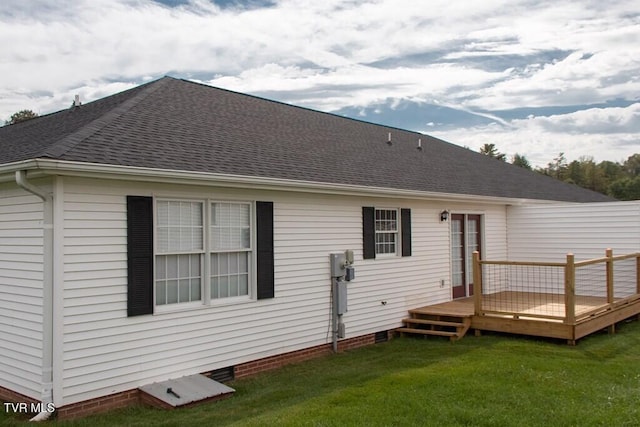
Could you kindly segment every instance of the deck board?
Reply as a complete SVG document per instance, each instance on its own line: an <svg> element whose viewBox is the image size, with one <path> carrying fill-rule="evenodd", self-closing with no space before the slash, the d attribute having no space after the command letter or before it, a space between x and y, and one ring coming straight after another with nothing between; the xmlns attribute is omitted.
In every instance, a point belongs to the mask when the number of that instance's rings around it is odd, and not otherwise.
<svg viewBox="0 0 640 427"><path fill-rule="evenodd" d="M564 295L560 294L506 291L495 293L496 294L483 295L483 310L497 311L511 313L517 313L524 315L547 316L553 318L563 318L565 315L565 306ZM575 295L575 315L577 317L601 308L606 308L607 302L606 297L597 297L591 296Z"/></svg>

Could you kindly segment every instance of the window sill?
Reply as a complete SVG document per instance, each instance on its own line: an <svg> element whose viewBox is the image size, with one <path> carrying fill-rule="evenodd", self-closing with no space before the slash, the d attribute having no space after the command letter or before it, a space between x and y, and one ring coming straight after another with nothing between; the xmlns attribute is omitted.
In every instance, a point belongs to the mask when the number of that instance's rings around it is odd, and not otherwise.
<svg viewBox="0 0 640 427"><path fill-rule="evenodd" d="M172 313L184 311L191 311L209 307L201 301L193 301L195 302L181 303L177 303L161 305L154 305L154 315L158 315L168 313Z"/></svg>
<svg viewBox="0 0 640 427"><path fill-rule="evenodd" d="M247 296L240 296L236 297L230 297L218 299L212 299L208 304L202 301L198 301L186 303L178 303L162 305L154 307L154 315L160 315L168 313L172 313L188 311L192 311L208 309L215 307L220 307L236 305L256 302L256 300Z"/></svg>
<svg viewBox="0 0 640 427"><path fill-rule="evenodd" d="M231 297L213 299L210 300L209 307L225 306L229 305L233 305L251 302L255 302L256 300L252 298L247 295Z"/></svg>
<svg viewBox="0 0 640 427"><path fill-rule="evenodd" d="M397 253L379 254L378 253L375 255L375 259L391 259L400 257L401 256Z"/></svg>

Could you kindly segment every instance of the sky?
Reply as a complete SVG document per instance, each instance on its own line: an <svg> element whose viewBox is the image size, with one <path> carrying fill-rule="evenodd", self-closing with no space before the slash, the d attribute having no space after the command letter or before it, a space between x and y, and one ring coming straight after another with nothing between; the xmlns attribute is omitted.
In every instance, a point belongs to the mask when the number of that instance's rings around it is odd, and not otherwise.
<svg viewBox="0 0 640 427"><path fill-rule="evenodd" d="M69 107L77 93L83 104L167 75L363 120L421 132L475 150L490 142L510 157L517 153L524 156L535 166L544 166L563 152L568 161L589 158L621 162L640 150L640 6L637 1L612 0L548 1L544 0L478 1L446 0L247 0L1 0L0 13L0 124L18 110L30 109L42 115Z"/></svg>

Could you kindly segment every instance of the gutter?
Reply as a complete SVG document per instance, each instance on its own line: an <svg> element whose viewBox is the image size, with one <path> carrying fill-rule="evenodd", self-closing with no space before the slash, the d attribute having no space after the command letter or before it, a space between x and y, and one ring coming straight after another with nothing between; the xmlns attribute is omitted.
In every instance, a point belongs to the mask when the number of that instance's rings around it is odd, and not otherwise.
<svg viewBox="0 0 640 427"><path fill-rule="evenodd" d="M43 203L43 329L42 360L42 402L41 411L29 421L43 421L49 418L53 412L46 409L54 408L53 401L53 237L53 196L32 184L27 179L25 170L17 170L15 174L15 181L18 186L41 199Z"/></svg>
<svg viewBox="0 0 640 427"><path fill-rule="evenodd" d="M106 179L128 180L146 182L197 185L218 185L228 187L257 189L354 196L360 197L379 196L407 199L425 199L442 202L476 202L485 204L508 205L560 203L573 203L559 201L449 193L431 191L409 190L384 187L374 187L359 185L251 176L151 168L57 160L41 158L0 165L0 182L3 182L2 174L24 169L33 169L34 176L59 175Z"/></svg>

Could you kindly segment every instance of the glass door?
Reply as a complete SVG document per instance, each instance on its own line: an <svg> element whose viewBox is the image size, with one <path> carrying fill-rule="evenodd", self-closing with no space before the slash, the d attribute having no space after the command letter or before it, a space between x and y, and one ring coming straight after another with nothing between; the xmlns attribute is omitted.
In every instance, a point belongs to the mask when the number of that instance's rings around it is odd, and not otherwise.
<svg viewBox="0 0 640 427"><path fill-rule="evenodd" d="M481 226L481 215L461 214L451 214L451 254L452 276L452 284L453 298L461 298L473 295L472 255L475 250L481 252L481 243L482 239Z"/></svg>

